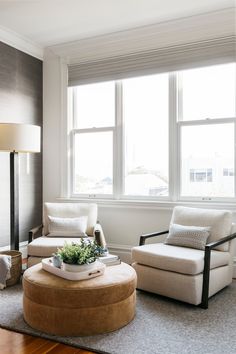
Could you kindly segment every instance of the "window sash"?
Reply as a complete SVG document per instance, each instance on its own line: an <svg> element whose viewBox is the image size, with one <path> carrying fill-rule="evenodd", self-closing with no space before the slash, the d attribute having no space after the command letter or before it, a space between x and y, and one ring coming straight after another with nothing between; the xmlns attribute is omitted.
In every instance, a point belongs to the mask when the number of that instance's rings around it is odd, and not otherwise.
<svg viewBox="0 0 236 354"><path fill-rule="evenodd" d="M230 201L232 202L236 201L236 179L234 174L234 196L232 197L210 197L182 196L181 193L181 182L182 178L181 171L181 160L182 162L181 155L182 157L181 148L181 133L182 127L187 126L195 126L214 125L219 124L223 125L233 123L234 125L234 147L236 143L236 116L235 118L231 118L209 119L204 120L188 121L181 121L177 122L178 130L178 144L179 160L179 164L178 187L178 196L177 200L180 201L205 201L226 202ZM236 157L235 148L234 151L234 171L236 171Z"/></svg>
<svg viewBox="0 0 236 354"><path fill-rule="evenodd" d="M114 151L115 147L115 139L114 139L116 128L114 127L104 127L100 128L96 128L76 129L72 129L70 136L71 144L70 166L70 176L71 194L71 198L75 197L96 198L113 199L114 197L114 174L116 170L116 166L115 153ZM113 140L113 189L113 193L111 194L102 194L76 193L75 190L75 139L76 135L78 135L86 133L101 133L103 132L112 132Z"/></svg>

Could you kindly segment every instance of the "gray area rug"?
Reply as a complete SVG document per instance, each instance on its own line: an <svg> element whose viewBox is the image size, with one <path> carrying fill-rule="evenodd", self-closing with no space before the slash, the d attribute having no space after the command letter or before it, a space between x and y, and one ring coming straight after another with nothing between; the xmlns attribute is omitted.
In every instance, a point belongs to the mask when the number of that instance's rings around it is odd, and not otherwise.
<svg viewBox="0 0 236 354"><path fill-rule="evenodd" d="M222 354L220 353L232 354L236 354L236 338L235 334L236 326L236 281L233 284L219 293L210 300L208 310L204 310L200 308L164 298L153 294L137 291L137 311L135 319L127 326L110 334L85 337L60 337L48 335L38 331L34 330L24 322L22 311L22 290L21 285L10 287L0 292L0 327L6 328L33 335L39 336L75 346L77 347L104 353L121 354L183 354L187 353L206 354Z"/></svg>

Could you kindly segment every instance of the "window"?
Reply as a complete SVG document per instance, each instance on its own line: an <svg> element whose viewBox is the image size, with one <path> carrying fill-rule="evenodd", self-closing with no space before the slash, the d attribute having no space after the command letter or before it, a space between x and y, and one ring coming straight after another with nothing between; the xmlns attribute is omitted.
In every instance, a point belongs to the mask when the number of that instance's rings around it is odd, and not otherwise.
<svg viewBox="0 0 236 354"><path fill-rule="evenodd" d="M226 64L228 65L215 66L184 71L178 75L182 88L182 102L179 102L182 107L182 117L179 118L186 121L190 120L213 119L235 117L235 74L236 76L235 68L235 64Z"/></svg>
<svg viewBox="0 0 236 354"><path fill-rule="evenodd" d="M234 174L235 162L235 120L236 112L235 97L236 91L235 87L236 73L234 64L229 64L225 65L190 70L178 73L179 87L180 91L178 100L179 106L178 120L180 143L180 180L181 184L180 192L180 196L185 197L231 198L235 197L235 184L233 178L229 181L223 178L226 172L222 174L223 166L230 166L231 173Z"/></svg>
<svg viewBox="0 0 236 354"><path fill-rule="evenodd" d="M152 75L124 80L77 86L69 89L71 97L70 106L72 113L70 137L72 150L71 159L71 191L73 196L97 197L121 199L178 200L230 200L235 199L235 183L236 89L236 65L232 63L188 70L176 73Z"/></svg>
<svg viewBox="0 0 236 354"><path fill-rule="evenodd" d="M74 127L78 129L98 128L105 127L109 127L114 126L115 122L115 82L105 82L107 83L102 83L87 85L78 86L73 89L74 101L73 99L74 107Z"/></svg>
<svg viewBox="0 0 236 354"><path fill-rule="evenodd" d="M74 166L75 170L74 193L83 194L83 193L92 195L101 194L112 194L113 190L113 135L111 131L101 131L97 132L76 133L74 139ZM92 145L95 149L90 149Z"/></svg>
<svg viewBox="0 0 236 354"><path fill-rule="evenodd" d="M234 184L224 180L222 176L222 167L227 163L233 166L234 164L234 123L223 123L221 124L213 124L182 126L181 137L181 194L184 196L194 196L223 197L225 196L230 197L234 197ZM188 177L191 170L194 171L194 185Z"/></svg>
<svg viewBox="0 0 236 354"><path fill-rule="evenodd" d="M102 83L77 87L73 89L73 124L74 128L72 132L73 158L73 173L72 194L85 194L91 197L99 195L113 195L113 148L115 117L115 82L109 82L107 83Z"/></svg>
<svg viewBox="0 0 236 354"><path fill-rule="evenodd" d="M125 195L144 196L168 196L168 128L168 74L153 76L124 80L123 85L123 113L125 136L125 153L124 160L125 166L124 191Z"/></svg>

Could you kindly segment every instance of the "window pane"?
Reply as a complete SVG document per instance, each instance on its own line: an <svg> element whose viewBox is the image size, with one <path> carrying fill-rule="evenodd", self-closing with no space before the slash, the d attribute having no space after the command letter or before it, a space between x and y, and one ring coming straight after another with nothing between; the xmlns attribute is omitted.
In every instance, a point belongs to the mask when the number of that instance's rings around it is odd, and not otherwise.
<svg viewBox="0 0 236 354"><path fill-rule="evenodd" d="M74 118L75 119L74 123L75 127L80 129L85 128L101 127L110 126L114 126L115 118L115 82L104 82L106 83L101 83L86 85L82 85L74 88L75 111Z"/></svg>
<svg viewBox="0 0 236 354"><path fill-rule="evenodd" d="M168 195L168 74L152 76L125 80L123 84L123 110L125 125L125 194L137 196L164 196Z"/></svg>
<svg viewBox="0 0 236 354"><path fill-rule="evenodd" d="M227 65L222 65L184 71L181 73L182 77L183 101L183 120L196 120L210 118L223 118L234 117L236 114L235 110L236 104L235 100L236 100L236 68L235 64L225 64Z"/></svg>
<svg viewBox="0 0 236 354"><path fill-rule="evenodd" d="M113 141L112 132L102 132L100 133L92 133L76 134L75 137L74 162L74 193L95 194L112 194L113 188L112 189L113 177Z"/></svg>
<svg viewBox="0 0 236 354"><path fill-rule="evenodd" d="M181 182L181 191L183 196L214 197L234 197L234 123L229 124L202 125L198 126L183 126L181 132L182 141L181 148L182 155Z"/></svg>

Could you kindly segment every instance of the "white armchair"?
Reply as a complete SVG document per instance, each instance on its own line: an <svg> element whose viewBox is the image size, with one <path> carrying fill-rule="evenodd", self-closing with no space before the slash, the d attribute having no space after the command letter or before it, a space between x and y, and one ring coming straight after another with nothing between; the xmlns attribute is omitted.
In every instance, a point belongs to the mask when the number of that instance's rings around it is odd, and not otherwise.
<svg viewBox="0 0 236 354"><path fill-rule="evenodd" d="M71 231L67 233L66 227L68 220L73 222L75 219L75 222L80 221L79 218L86 217L86 229L84 230L90 239L94 239L95 236L97 241L98 239L100 245L105 248L106 244L105 239L101 225L97 221L97 204L75 203L45 203L44 208L44 219L43 224L36 227L29 232L29 243L27 248L28 256L28 267L38 263L44 258L50 257L59 247L63 247L65 242L80 242L81 237L76 237L76 233ZM63 228L62 232L50 232L50 223L53 218L59 221L59 226L61 223Z"/></svg>
<svg viewBox="0 0 236 354"><path fill-rule="evenodd" d="M209 230L209 235L202 249L186 247L189 241L189 233L186 235L177 234L172 245L166 238L165 243L145 244L146 240L155 236L161 236L169 233L169 230L144 235L140 237L140 245L132 249L132 264L137 273L138 281L137 288L172 298L192 304L199 305L203 308L208 308L208 298L232 282L234 239L236 236L236 225L232 223L232 216L229 211L201 209L195 208L175 207L173 211L170 227L174 225L182 225L182 229L186 230L185 226L194 226L198 230ZM177 245L181 236L185 236L181 240L185 242L185 247ZM192 234L193 238L197 236Z"/></svg>

